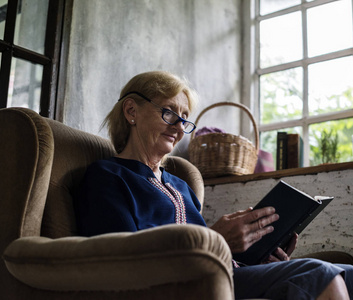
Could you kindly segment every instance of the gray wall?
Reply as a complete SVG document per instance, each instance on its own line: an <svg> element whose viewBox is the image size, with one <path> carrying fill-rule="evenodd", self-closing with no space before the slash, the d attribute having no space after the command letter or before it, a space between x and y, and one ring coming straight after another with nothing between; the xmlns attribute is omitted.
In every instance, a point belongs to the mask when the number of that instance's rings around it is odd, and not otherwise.
<svg viewBox="0 0 353 300"><path fill-rule="evenodd" d="M190 119L194 121L201 110L212 103L226 100L240 102L241 73L240 0L97 0L75 0L74 2L65 87L65 98L63 122L70 126L106 137L105 130L99 131L100 124L118 98L122 86L133 76L141 72L153 70L167 70L188 78L194 88L199 92L201 99L198 110ZM229 111L228 107L220 107L200 120L199 126L211 125L223 128L232 133L238 133L239 123L236 109ZM187 135L179 145L175 154L185 156L189 139Z"/></svg>

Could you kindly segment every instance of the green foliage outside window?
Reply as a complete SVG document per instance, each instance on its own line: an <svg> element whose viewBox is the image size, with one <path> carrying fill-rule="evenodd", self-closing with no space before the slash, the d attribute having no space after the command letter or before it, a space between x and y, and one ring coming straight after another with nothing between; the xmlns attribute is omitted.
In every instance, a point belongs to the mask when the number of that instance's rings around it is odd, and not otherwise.
<svg viewBox="0 0 353 300"><path fill-rule="evenodd" d="M318 150L320 151L314 151L314 157L317 161L321 161L323 164L328 163L337 163L339 160L340 155L338 151L338 143L339 141L337 132L332 131L334 130L328 131L325 130L321 132L321 137L319 138L316 137L318 141Z"/></svg>
<svg viewBox="0 0 353 300"><path fill-rule="evenodd" d="M330 163L345 162L353 160L352 146L353 126L353 118L346 119L315 124L311 125L309 130L310 134L310 165L316 165L324 163Z"/></svg>

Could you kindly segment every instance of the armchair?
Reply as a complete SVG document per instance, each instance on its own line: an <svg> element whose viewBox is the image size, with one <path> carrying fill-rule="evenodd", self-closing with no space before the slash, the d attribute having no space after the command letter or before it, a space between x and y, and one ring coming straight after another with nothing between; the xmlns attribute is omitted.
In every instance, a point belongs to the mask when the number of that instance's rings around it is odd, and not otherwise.
<svg viewBox="0 0 353 300"><path fill-rule="evenodd" d="M40 116L31 110L23 108L0 109L0 250L3 257L0 263L0 299L140 299L220 299L224 300L233 299L233 287L230 251L222 236L209 229L194 225L171 225L145 230L135 233L111 233L88 238L77 236L77 231L73 206L73 198L87 166L93 161L114 155L114 151L109 141L100 137L71 128L61 123ZM199 170L184 159L170 156L165 163L165 169L187 181L200 200L203 200L203 182Z"/></svg>

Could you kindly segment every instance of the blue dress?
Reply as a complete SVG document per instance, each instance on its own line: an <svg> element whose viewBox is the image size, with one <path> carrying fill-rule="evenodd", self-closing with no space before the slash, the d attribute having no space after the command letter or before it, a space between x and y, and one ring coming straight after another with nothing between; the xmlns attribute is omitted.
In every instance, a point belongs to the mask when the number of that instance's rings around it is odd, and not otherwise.
<svg viewBox="0 0 353 300"><path fill-rule="evenodd" d="M195 194L185 182L162 169L161 183L150 168L139 161L122 159L114 157L93 163L87 170L75 203L75 209L79 232L84 236L90 236L113 232L131 232L172 223L206 225L200 213L200 204ZM338 273L344 275L351 299L353 299L353 266L345 265L335 265L318 260L310 259L300 259L263 265L249 266L234 268L235 299L250 298L293 299L315 299Z"/></svg>

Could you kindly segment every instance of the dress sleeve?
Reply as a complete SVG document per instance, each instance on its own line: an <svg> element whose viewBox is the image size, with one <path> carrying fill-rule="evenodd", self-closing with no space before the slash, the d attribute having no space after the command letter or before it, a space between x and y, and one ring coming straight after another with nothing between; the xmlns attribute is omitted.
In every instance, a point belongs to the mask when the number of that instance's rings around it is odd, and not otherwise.
<svg viewBox="0 0 353 300"><path fill-rule="evenodd" d="M134 202L130 193L120 176L119 176L103 165L96 163L88 168L82 183L80 189L75 206L76 215L79 233L84 236L90 236L113 232L120 232L127 231L132 232L137 231L136 223L133 216Z"/></svg>

